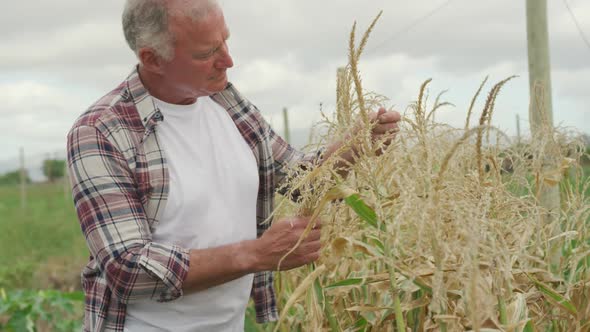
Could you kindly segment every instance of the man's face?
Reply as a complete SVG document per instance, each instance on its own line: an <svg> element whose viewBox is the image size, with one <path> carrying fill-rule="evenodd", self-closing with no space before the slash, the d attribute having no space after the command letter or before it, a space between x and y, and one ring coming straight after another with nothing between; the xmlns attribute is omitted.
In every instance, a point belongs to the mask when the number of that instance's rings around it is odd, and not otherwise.
<svg viewBox="0 0 590 332"><path fill-rule="evenodd" d="M229 31L227 27L221 10L212 10L207 16L196 23L187 18L171 18L170 28L176 39L174 45L174 55L173 59L164 63L162 67L166 83L188 102L197 97L210 95L221 91L226 87L228 80L225 71L233 66L233 61L230 55L226 42L229 37Z"/></svg>

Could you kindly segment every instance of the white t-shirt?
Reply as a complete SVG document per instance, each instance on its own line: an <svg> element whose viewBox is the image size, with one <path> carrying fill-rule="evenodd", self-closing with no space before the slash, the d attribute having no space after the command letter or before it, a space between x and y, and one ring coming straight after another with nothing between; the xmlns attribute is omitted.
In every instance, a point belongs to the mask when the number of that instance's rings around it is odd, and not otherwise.
<svg viewBox="0 0 590 332"><path fill-rule="evenodd" d="M165 120L156 127L156 134L164 149L170 176L169 196L162 217L153 234L153 241L173 244L192 249L209 248L256 238L256 202L259 182L257 163L251 150L239 132L227 111L208 97L200 97L193 105L173 105L154 99L157 106L163 114ZM248 275L233 281L195 293L188 294L172 302L159 303L150 299L128 305L125 330L131 332L163 331L243 331L245 311L248 302L254 275Z"/></svg>

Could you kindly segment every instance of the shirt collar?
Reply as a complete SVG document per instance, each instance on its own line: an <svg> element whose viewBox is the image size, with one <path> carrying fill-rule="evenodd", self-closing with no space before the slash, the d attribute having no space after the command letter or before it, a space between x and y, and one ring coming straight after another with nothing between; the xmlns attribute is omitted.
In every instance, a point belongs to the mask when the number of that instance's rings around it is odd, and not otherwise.
<svg viewBox="0 0 590 332"><path fill-rule="evenodd" d="M135 66L134 68L127 78L126 81L127 88L124 92L124 97L131 98L136 107L138 113L144 127L149 128L163 120L163 116L159 109L156 106L153 99L141 81L138 70L138 66Z"/></svg>
<svg viewBox="0 0 590 332"><path fill-rule="evenodd" d="M125 81L127 88L123 92L123 98L126 99L130 98L135 105L143 125L148 131L159 122L164 120L163 114L157 107L152 96L149 93L141 81L138 70L138 65L136 65ZM211 98L227 110L232 109L243 103L245 99L241 95L229 81L226 87L222 92L211 95Z"/></svg>

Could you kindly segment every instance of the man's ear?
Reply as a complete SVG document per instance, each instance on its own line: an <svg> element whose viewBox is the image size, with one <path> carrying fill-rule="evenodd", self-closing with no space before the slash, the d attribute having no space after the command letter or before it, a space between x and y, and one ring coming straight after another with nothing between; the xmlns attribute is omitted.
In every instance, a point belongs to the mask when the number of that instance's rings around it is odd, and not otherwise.
<svg viewBox="0 0 590 332"><path fill-rule="evenodd" d="M144 69L150 72L161 74L163 73L163 64L164 60L150 48L141 48L138 53L139 59Z"/></svg>

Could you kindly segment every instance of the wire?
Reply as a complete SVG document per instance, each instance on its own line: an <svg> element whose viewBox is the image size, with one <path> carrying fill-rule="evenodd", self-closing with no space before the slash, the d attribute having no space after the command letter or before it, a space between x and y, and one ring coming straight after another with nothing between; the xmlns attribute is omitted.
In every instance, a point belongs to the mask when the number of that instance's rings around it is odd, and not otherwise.
<svg viewBox="0 0 590 332"><path fill-rule="evenodd" d="M407 25L403 28L397 31L377 45L366 51L366 53L377 50L383 46L387 43L392 41L399 37L404 33L406 33L425 20L430 17L454 0L448 0L443 3L435 8L424 15L414 20Z"/></svg>
<svg viewBox="0 0 590 332"><path fill-rule="evenodd" d="M590 42L587 37L586 37L573 12L566 0L563 0L563 2L566 7L567 8L572 19L577 28L580 35L583 40L590 51Z"/></svg>

